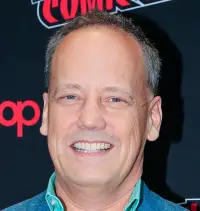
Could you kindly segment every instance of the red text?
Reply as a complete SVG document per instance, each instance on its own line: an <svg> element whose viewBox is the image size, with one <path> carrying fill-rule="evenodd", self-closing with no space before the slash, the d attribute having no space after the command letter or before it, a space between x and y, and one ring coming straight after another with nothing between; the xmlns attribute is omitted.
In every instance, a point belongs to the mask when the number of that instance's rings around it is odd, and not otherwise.
<svg viewBox="0 0 200 211"><path fill-rule="evenodd" d="M0 124L4 126L8 127L12 126L16 124L17 126L17 137L23 137L23 126L31 126L37 123L40 117L40 109L37 103L33 101L30 100L22 102L23 101L17 101L17 103L15 103L11 101L6 101L0 104ZM34 113L34 114L32 118L33 119L27 120L23 117L23 111L26 107L30 107L33 109ZM11 109L13 113L12 118L8 120L4 118L4 110L7 108Z"/></svg>
<svg viewBox="0 0 200 211"><path fill-rule="evenodd" d="M42 11L44 19L49 23L54 24L60 21L52 14L52 9L57 9L61 10L59 12L65 21L68 20L75 18L77 15L78 9L80 6L80 14L83 15L87 13L89 11L96 8L101 11L105 10L109 11L114 9L115 5L117 5L121 8L124 8L131 7L131 3L132 4L130 0L70 0L71 4L71 6L69 9L69 0L46 0L43 2L43 6Z"/></svg>

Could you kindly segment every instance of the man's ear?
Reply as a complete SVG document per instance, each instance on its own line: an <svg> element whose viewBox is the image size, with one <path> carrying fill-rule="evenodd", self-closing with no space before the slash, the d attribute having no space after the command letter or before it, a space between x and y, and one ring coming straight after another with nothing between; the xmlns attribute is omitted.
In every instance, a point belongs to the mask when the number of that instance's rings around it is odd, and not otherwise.
<svg viewBox="0 0 200 211"><path fill-rule="evenodd" d="M43 95L43 104L44 102L42 117L42 124L40 128L40 133L45 136L47 136L48 130L48 95L49 94L45 93Z"/></svg>
<svg viewBox="0 0 200 211"><path fill-rule="evenodd" d="M162 112L161 103L162 105L161 98L159 96L155 96L157 97L154 97L149 106L148 123L147 139L150 141L155 141L159 136L160 130L162 119Z"/></svg>

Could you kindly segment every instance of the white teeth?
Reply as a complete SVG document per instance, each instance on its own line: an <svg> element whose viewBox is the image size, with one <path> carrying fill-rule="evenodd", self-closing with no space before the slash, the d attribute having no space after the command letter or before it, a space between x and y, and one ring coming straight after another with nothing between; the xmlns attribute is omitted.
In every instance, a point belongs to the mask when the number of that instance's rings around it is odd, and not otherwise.
<svg viewBox="0 0 200 211"><path fill-rule="evenodd" d="M85 143L84 145L81 145L85 147L82 147L86 149L84 150L90 150L90 144L89 143Z"/></svg>
<svg viewBox="0 0 200 211"><path fill-rule="evenodd" d="M96 149L99 150L101 149L101 143L97 143L96 145Z"/></svg>
<svg viewBox="0 0 200 211"><path fill-rule="evenodd" d="M110 146L110 144L105 144L105 148L109 148Z"/></svg>
<svg viewBox="0 0 200 211"><path fill-rule="evenodd" d="M92 150L96 150L97 149L96 144L97 143L94 143L90 144L90 149Z"/></svg>
<svg viewBox="0 0 200 211"><path fill-rule="evenodd" d="M100 148L103 149L105 148L105 143L101 143Z"/></svg>
<svg viewBox="0 0 200 211"><path fill-rule="evenodd" d="M106 143L89 143L79 142L77 143L76 143L72 146L75 146L73 147L79 150L84 150L88 152L90 151L105 150L109 149L111 146L110 144Z"/></svg>

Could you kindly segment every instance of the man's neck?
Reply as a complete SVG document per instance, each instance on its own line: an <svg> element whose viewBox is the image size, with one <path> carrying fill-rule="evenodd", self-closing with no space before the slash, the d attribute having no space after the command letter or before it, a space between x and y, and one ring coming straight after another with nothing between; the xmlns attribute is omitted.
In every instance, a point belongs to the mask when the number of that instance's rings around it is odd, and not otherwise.
<svg viewBox="0 0 200 211"><path fill-rule="evenodd" d="M81 206L73 201L66 195L65 202L65 206L64 206L66 211L100 211L120 211L124 210L125 207L129 200L130 196L132 192L132 190L131 189L128 193L118 200L109 205L107 205L101 204L97 202L90 204L90 206L84 206L86 205ZM85 202L84 204L86 204Z"/></svg>

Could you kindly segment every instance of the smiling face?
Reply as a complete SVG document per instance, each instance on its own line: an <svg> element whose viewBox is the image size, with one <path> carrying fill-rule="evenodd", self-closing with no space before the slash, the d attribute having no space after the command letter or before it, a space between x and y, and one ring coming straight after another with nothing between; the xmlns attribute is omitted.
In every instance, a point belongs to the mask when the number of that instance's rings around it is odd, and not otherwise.
<svg viewBox="0 0 200 211"><path fill-rule="evenodd" d="M140 178L142 170L142 166L143 150L146 139L154 140L158 137L161 120L161 103L159 97L153 97L147 87L147 76L143 54L140 46L131 36L118 30L115 30L104 27L89 27L87 28L79 29L69 34L61 43L57 48L52 60L50 86L48 94L44 94L43 124L41 128L41 133L48 136L48 143L50 154L57 172L65 182L83 186L94 187L105 185L115 186L122 182L129 174L137 174Z"/></svg>

